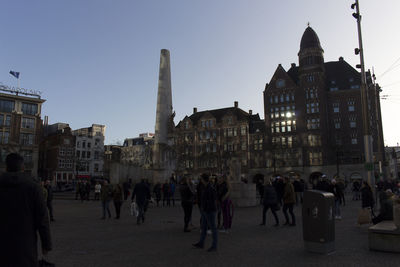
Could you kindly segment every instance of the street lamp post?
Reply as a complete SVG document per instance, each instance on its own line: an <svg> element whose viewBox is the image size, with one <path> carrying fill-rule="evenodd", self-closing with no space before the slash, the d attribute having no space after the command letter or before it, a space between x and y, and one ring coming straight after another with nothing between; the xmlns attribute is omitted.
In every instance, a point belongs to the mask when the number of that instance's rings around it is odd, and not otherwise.
<svg viewBox="0 0 400 267"><path fill-rule="evenodd" d="M352 14L355 19L356 17L357 23L358 32L359 48L355 48L355 55L360 54L360 65L357 65L357 67L361 68L361 90L362 112L362 117L364 132L363 130L364 138L364 146L365 162L365 166L367 173L367 180L370 185L374 191L375 185L375 180L373 170L373 162L372 141L372 137L370 127L368 96L366 77L365 73L364 58L364 54L362 42L361 25L361 15L359 9L359 2L360 1L356 0L351 6L352 9L356 8L356 12Z"/></svg>

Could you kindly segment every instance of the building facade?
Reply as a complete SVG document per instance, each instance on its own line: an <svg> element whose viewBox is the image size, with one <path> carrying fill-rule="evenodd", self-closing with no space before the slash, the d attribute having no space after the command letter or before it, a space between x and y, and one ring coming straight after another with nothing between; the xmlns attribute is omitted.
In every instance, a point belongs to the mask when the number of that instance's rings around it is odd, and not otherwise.
<svg viewBox="0 0 400 267"><path fill-rule="evenodd" d="M55 184L69 184L73 182L75 178L75 141L76 137L74 136L68 124L62 123L56 123L56 124L45 126L45 130L46 134L40 144L39 176L43 179L49 179Z"/></svg>
<svg viewBox="0 0 400 267"><path fill-rule="evenodd" d="M238 172L244 175L248 173L250 168L256 168L260 167L264 161L264 123L260 118L258 114L253 115L251 111L246 112L238 107L238 102L235 101L234 106L226 108L198 112L196 107L193 110L193 114L186 117L178 123L175 129L175 148L178 162L177 171L178 174L186 173L199 174L203 172L218 173Z"/></svg>
<svg viewBox="0 0 400 267"><path fill-rule="evenodd" d="M293 63L287 72L280 64L270 81L265 87L264 96L264 105L266 138L266 166L268 174L290 174L303 176L312 180L324 173L331 177L339 177L347 179L357 178L365 176L362 113L360 85L361 85L361 74L340 57L338 61L324 62L324 53L317 35L312 28L308 27L303 34L298 55L299 66ZM374 157L377 171L378 162L384 162L382 127L379 100L379 86L374 84L368 71L367 75L370 118L370 127L372 132Z"/></svg>
<svg viewBox="0 0 400 267"><path fill-rule="evenodd" d="M75 148L75 157L76 179L85 179L98 178L103 177L104 159L104 149L105 129L105 125L94 124L90 127L78 129L73 131L73 135L76 137Z"/></svg>
<svg viewBox="0 0 400 267"><path fill-rule="evenodd" d="M8 93L0 93L0 171L5 172L5 158L9 153L16 152L20 154L24 157L25 165L25 171L36 178L38 171L39 148L39 143L41 138L43 127L42 128L41 108L45 100L40 98L40 95L26 94L16 91L13 95L9 89ZM2 85L0 89L1 91L6 87Z"/></svg>

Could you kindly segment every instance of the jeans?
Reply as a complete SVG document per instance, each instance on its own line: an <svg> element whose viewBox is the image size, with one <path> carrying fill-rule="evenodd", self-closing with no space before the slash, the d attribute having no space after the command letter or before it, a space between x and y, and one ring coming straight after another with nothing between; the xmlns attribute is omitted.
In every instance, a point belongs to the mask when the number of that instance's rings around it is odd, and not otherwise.
<svg viewBox="0 0 400 267"><path fill-rule="evenodd" d="M292 203L287 203L289 204L284 204L283 207L283 211L286 221L287 224L289 224L289 218L287 212L288 208L289 209L289 213L291 214L292 219L292 223L294 226L295 222L295 216L293 212L293 208L294 204Z"/></svg>
<svg viewBox="0 0 400 267"><path fill-rule="evenodd" d="M276 207L269 205L263 205L263 209L262 224L265 224L266 222L266 214L269 208L270 210L271 208L271 211L275 219L275 222L278 226L279 222L279 219L278 219L276 211L273 209Z"/></svg>
<svg viewBox="0 0 400 267"><path fill-rule="evenodd" d="M189 201L184 201L183 200L182 205L184 212L184 230L188 230L188 226L190 221L191 221L193 205L193 203Z"/></svg>
<svg viewBox="0 0 400 267"><path fill-rule="evenodd" d="M335 213L335 217L339 217L341 216L340 205L341 204L340 201L341 203L340 199L335 199L335 211L334 209Z"/></svg>
<svg viewBox="0 0 400 267"><path fill-rule="evenodd" d="M47 206L49 213L50 220L53 220L54 219L53 214L53 210L52 201L47 201Z"/></svg>
<svg viewBox="0 0 400 267"><path fill-rule="evenodd" d="M103 217L101 218L105 218L106 216L106 210L107 212L109 217L111 217L111 214L109 206L110 200L106 200L102 201L102 203Z"/></svg>
<svg viewBox="0 0 400 267"><path fill-rule="evenodd" d="M136 202L137 204L138 211L137 222L139 225L140 221L144 222L144 218L145 208L146 203L140 203Z"/></svg>
<svg viewBox="0 0 400 267"><path fill-rule="evenodd" d="M202 212L201 215L201 234L199 244L203 247L204 243L207 233L207 227L208 225L212 232L212 238L213 238L212 242L212 246L213 248L217 248L218 238L216 226L215 222L216 216L216 212Z"/></svg>
<svg viewBox="0 0 400 267"><path fill-rule="evenodd" d="M120 218L120 214L122 203L122 201L114 201L114 205L116 213L116 218Z"/></svg>
<svg viewBox="0 0 400 267"><path fill-rule="evenodd" d="M231 209L232 203L230 199L226 199L221 203L221 207L223 218L223 226L225 230L227 230L231 228L232 223L232 219L233 215L231 211Z"/></svg>

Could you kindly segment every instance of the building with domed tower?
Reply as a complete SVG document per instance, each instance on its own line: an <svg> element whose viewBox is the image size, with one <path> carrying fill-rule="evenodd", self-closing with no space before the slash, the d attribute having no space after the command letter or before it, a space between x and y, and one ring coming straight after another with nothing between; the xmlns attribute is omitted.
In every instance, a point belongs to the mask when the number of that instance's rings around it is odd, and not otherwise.
<svg viewBox="0 0 400 267"><path fill-rule="evenodd" d="M264 96L266 165L268 175L274 174L300 176L304 179L311 182L322 174L326 174L329 178L338 177L348 180L366 178L364 154L362 114L361 101L361 74L341 57L336 61L324 61L324 52L317 34L309 25L302 36L298 56L299 65L293 63L287 71L279 64L269 83L265 85ZM375 174L379 175L382 171L381 167L384 160L383 136L379 98L380 87L373 82L369 70L366 74L369 102L370 116L370 125L372 134L375 168Z"/></svg>

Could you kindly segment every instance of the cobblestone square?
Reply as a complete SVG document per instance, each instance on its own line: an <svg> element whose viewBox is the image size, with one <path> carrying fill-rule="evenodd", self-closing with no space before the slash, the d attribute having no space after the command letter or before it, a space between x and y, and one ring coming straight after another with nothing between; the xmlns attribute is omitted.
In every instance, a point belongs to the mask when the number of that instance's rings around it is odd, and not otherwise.
<svg viewBox="0 0 400 267"><path fill-rule="evenodd" d="M356 226L356 219L361 202L348 200L346 206L342 208L343 219L336 222L336 252L329 255L322 255L310 253L304 250L302 235L301 206L295 207L297 227L289 227L285 226L273 227L273 219L271 214L267 212L267 226L260 226L262 206L235 209L232 231L228 234L219 233L218 251L214 253L192 248L191 244L197 242L199 238L199 228L187 234L183 232L183 212L178 202L174 207L150 207L147 213L145 224L137 226L135 218L129 215L129 201L123 204L122 216L120 220L113 219L100 220L101 214L100 202L91 201L82 203L74 200L55 200L54 204L56 221L51 225L53 236L54 249L47 258L59 266L166 266L353 266L398 266L400 259L400 255L396 254L368 251L368 226ZM193 222L198 228L199 224L199 213L196 205L193 214ZM206 240L206 249L210 245L212 236L208 236ZM283 213L278 211L280 222L284 221ZM110 206L114 215L113 206Z"/></svg>

